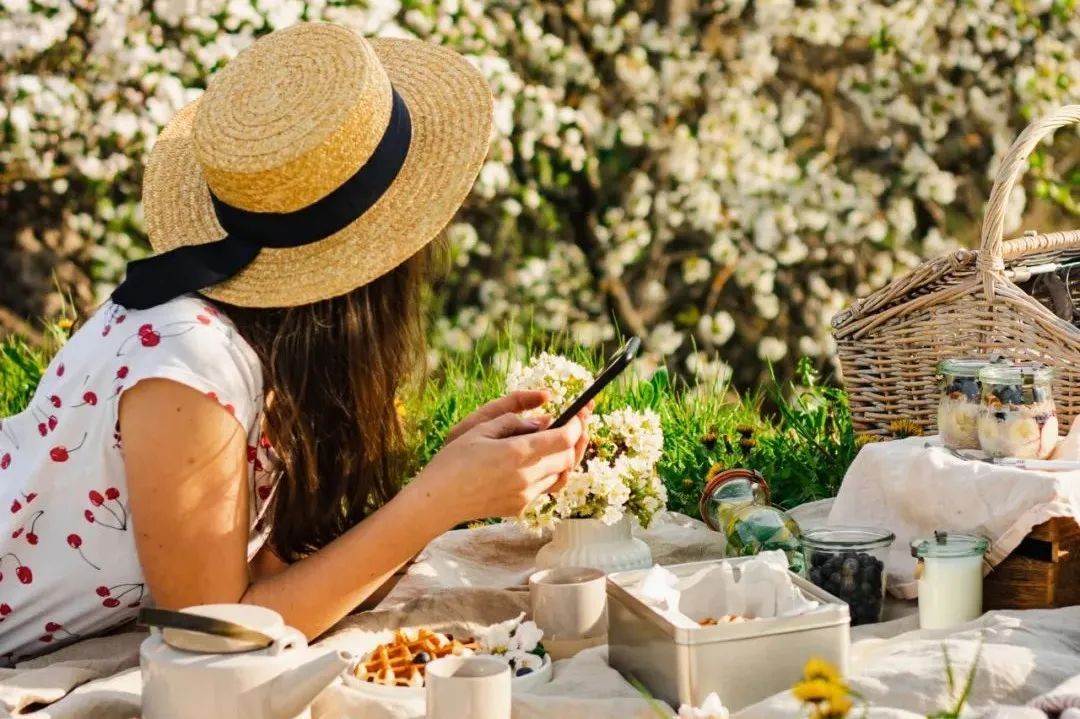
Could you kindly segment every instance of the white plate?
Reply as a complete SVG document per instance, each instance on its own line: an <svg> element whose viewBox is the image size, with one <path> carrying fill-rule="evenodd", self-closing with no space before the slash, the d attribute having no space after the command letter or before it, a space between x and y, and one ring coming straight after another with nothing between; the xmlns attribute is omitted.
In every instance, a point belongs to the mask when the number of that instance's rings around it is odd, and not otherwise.
<svg viewBox="0 0 1080 719"><path fill-rule="evenodd" d="M423 700L425 696L425 688L390 686L360 680L350 671L346 671L342 676L345 686L367 695L377 698L402 700L413 699ZM529 674L518 677L512 677L511 682L512 691L531 691L551 681L553 670L553 664L550 656L545 654L541 668Z"/></svg>

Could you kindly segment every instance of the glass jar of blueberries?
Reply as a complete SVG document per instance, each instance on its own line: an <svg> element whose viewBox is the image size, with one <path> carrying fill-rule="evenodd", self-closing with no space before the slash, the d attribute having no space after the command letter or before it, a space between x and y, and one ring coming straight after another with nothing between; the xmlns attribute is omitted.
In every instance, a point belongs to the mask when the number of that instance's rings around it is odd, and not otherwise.
<svg viewBox="0 0 1080 719"><path fill-rule="evenodd" d="M979 443L983 451L992 457L1012 457L1028 459L1045 459L1051 454L1058 441L1058 423L1051 385L1053 378L1053 369L1039 363L995 364L984 366L979 372L982 400L977 426Z"/></svg>
<svg viewBox="0 0 1080 719"><path fill-rule="evenodd" d="M888 550L895 540L895 535L887 530L869 527L821 527L805 530L802 540L808 577L814 584L848 603L852 625L880 622L884 603L886 578L884 561Z"/></svg>
<svg viewBox="0 0 1080 719"><path fill-rule="evenodd" d="M938 407L937 422L939 434L945 446L954 449L979 449L977 422L981 405L981 387L978 377L980 370L988 364L990 360L975 358L963 358L961 359L947 359L938 364L938 374L942 379L942 391Z"/></svg>

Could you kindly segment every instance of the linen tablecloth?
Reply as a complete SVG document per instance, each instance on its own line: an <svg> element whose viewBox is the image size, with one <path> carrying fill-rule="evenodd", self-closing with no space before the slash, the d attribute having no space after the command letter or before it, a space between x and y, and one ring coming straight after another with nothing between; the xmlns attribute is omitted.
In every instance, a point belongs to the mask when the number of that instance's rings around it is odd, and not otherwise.
<svg viewBox="0 0 1080 719"><path fill-rule="evenodd" d="M944 644L960 666L964 667L980 638L987 644L974 700L981 713L996 710L1000 704L1022 704L1080 672L1080 608L1024 612L994 612L965 627L952 631L898 633L917 626L910 604L892 604L889 609L902 617L891 622L855 628L850 682L877 705L871 717L911 717L943 707L944 678L941 649ZM348 648L362 632L438 621L483 622L514 616L528 605L524 586L539 540L507 524L449 533L432 543L376 611L348 617L316 644ZM138 716L140 683L136 652L144 634L131 632L79 643L9 670L0 670L0 712L35 701L50 703L29 715L37 719L129 719ZM555 664L553 682L532 693L517 693L513 704L514 719L651 719L656 716L630 685L605 664L603 647ZM693 519L665 514L653 529L640 535L652 548L655 559L669 563L715 556L719 540ZM421 706L375 704L339 685L325 691L312 706L314 719L399 719L424 715ZM786 692L737 714L738 719L768 719L795 716L793 703ZM806 526L818 522L828 507L826 502L794 513ZM1008 706L1002 716L1017 716L1017 709Z"/></svg>
<svg viewBox="0 0 1080 719"><path fill-rule="evenodd" d="M897 535L886 562L891 591L907 599L917 597L917 584L913 576L915 561L910 554L910 540L931 535L936 529L980 534L990 540L986 571L1005 559L1034 527L1055 517L1071 517L1080 521L1080 471L1058 472L1023 470L955 457L942 447L925 445L940 443L937 437L914 437L865 445L847 471L827 523L839 525L867 525L889 528Z"/></svg>

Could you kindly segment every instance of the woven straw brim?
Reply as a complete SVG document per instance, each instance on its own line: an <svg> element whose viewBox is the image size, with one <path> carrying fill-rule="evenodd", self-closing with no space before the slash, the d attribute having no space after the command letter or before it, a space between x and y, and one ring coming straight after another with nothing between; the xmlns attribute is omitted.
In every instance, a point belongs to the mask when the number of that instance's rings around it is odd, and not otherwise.
<svg viewBox="0 0 1080 719"><path fill-rule="evenodd" d="M450 221L469 192L486 155L491 130L492 98L486 81L476 69L455 52L420 40L370 39L370 43L396 89L410 109L412 138L407 158L389 190L355 222L328 238L299 248L263 249L253 262L230 280L202 291L207 296L231 304L253 307L295 306L342 295L389 272L429 243ZM182 109L160 135L147 164L143 190L144 213L151 245L159 252L183 245L212 242L225 237L212 208L210 193L197 160L192 135L198 101Z"/></svg>

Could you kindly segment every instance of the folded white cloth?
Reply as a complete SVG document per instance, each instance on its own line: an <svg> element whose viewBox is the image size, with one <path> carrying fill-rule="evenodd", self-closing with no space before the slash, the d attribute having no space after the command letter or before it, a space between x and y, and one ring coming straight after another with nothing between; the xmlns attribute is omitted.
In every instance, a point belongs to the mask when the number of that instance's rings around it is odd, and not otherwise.
<svg viewBox="0 0 1080 719"><path fill-rule="evenodd" d="M1080 674L1072 677L1048 692L1037 697L1027 704L1043 711L1052 718L1059 716L1063 719L1080 719Z"/></svg>
<svg viewBox="0 0 1080 719"><path fill-rule="evenodd" d="M674 625L686 628L698 628L701 620L732 615L758 619L802 614L817 608L819 603L805 597L792 581L785 553L770 550L740 564L740 576L736 579L732 564L721 562L681 579L664 567L657 565L650 569L638 585L631 590Z"/></svg>
<svg viewBox="0 0 1080 719"><path fill-rule="evenodd" d="M1080 471L1058 472L1026 470L957 458L941 447L938 438L915 437L893 441L867 444L848 470L828 518L828 525L871 525L890 529L897 535L886 562L891 592L908 599L917 596L917 584L913 576L915 562L908 547L912 539L931 535L937 529L981 534L990 541L987 570L1002 561L1035 526L1055 517L1080 518Z"/></svg>

